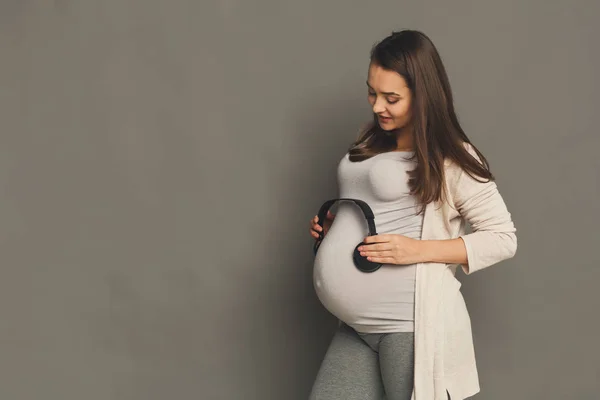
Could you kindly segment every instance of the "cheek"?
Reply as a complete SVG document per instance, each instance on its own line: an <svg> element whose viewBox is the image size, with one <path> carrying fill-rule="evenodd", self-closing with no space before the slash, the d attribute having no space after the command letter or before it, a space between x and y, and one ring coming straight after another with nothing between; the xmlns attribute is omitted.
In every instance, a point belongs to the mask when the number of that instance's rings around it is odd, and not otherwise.
<svg viewBox="0 0 600 400"><path fill-rule="evenodd" d="M409 119L410 119L410 110L407 104L403 103L404 104L396 104L394 108L389 111L395 116L393 117L399 121L405 121Z"/></svg>

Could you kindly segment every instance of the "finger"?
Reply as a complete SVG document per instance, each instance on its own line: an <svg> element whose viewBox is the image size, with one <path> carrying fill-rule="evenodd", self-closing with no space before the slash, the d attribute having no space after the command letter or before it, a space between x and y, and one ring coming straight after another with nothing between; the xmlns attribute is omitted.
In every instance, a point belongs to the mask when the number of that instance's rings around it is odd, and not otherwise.
<svg viewBox="0 0 600 400"><path fill-rule="evenodd" d="M384 264L394 264L394 259L391 257L367 257L367 260L373 262Z"/></svg>
<svg viewBox="0 0 600 400"><path fill-rule="evenodd" d="M384 243L389 242L389 236L385 234L381 234L383 235L378 235L368 236L362 241L365 243Z"/></svg>
<svg viewBox="0 0 600 400"><path fill-rule="evenodd" d="M389 257L393 256L393 252L390 250L384 250L382 251L362 251L361 250L360 255L366 257Z"/></svg>
<svg viewBox="0 0 600 400"><path fill-rule="evenodd" d="M310 221L310 228L313 229L320 229L320 225L315 221L319 219L316 216L314 219Z"/></svg>
<svg viewBox="0 0 600 400"><path fill-rule="evenodd" d="M390 246L384 243L375 243L371 244L360 246L360 251L384 251L391 250Z"/></svg>
<svg viewBox="0 0 600 400"><path fill-rule="evenodd" d="M318 217L315 217L315 219L313 225L315 227L319 227L320 229L320 224L318 222Z"/></svg>
<svg viewBox="0 0 600 400"><path fill-rule="evenodd" d="M359 251L365 251L369 252L378 251L394 251L394 247L391 243L387 242L388 243L379 243L373 244L363 245L359 247Z"/></svg>
<svg viewBox="0 0 600 400"><path fill-rule="evenodd" d="M364 238L363 243L374 243L378 237L377 235L373 236L368 236Z"/></svg>

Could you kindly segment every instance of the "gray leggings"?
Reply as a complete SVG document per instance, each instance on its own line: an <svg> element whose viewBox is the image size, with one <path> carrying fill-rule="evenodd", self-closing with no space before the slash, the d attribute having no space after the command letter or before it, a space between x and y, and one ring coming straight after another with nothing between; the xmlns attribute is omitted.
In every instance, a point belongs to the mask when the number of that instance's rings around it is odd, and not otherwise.
<svg viewBox="0 0 600 400"><path fill-rule="evenodd" d="M326 353L310 395L310 400L383 400L410 400L413 388L414 350L414 334L410 332L379 334L366 334L358 333L346 324L342 324L336 332Z"/></svg>

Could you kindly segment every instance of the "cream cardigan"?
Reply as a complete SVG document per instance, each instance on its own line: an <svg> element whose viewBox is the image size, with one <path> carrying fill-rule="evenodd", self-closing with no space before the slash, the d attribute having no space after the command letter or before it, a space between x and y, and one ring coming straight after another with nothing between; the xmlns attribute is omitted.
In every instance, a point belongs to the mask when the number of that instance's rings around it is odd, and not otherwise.
<svg viewBox="0 0 600 400"><path fill-rule="evenodd" d="M474 395L480 391L469 315L460 288L461 284L455 277L457 265L440 263L417 263L415 298L415 354L414 387L411 400L447 400L447 390L452 400L461 400ZM447 161L445 165L446 183L448 190L448 201L427 204L425 211L422 233L422 240L440 240L461 237L466 245L468 266L462 266L465 273L470 274L514 256L517 248L516 230L506 206L494 182L481 183L472 178L457 165ZM465 234L465 221L471 225L472 233ZM477 158L473 148L467 144L468 151Z"/></svg>

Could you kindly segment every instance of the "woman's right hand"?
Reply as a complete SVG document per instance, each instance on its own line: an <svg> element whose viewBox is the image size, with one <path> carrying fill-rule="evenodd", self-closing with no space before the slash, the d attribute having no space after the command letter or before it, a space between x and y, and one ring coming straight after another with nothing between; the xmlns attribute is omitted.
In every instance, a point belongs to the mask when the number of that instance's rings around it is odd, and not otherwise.
<svg viewBox="0 0 600 400"><path fill-rule="evenodd" d="M310 233L313 238L318 239L319 237L319 233L322 229L318 222L318 214L310 220ZM323 224L323 238L327 233L332 224L336 214L331 213L331 211L328 211Z"/></svg>

